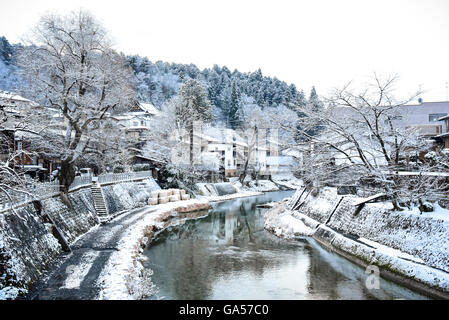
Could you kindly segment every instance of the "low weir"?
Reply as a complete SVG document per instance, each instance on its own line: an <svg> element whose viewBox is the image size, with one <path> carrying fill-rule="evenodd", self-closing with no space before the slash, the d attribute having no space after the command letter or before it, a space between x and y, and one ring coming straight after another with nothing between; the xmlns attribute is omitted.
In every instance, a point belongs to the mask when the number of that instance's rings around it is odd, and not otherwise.
<svg viewBox="0 0 449 320"><path fill-rule="evenodd" d="M236 188L230 183L228 182L225 182L221 183L198 183L196 184L198 189L199 190L201 195L206 196L221 196L231 194L233 194L237 192Z"/></svg>

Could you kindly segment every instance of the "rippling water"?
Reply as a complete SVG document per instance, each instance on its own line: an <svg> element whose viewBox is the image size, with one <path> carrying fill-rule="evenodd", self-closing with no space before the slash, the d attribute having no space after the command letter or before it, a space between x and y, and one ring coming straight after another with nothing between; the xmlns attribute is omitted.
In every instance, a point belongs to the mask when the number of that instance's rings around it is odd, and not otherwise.
<svg viewBox="0 0 449 320"><path fill-rule="evenodd" d="M311 239L303 239L295 241L282 240L272 235L263 229L263 216L265 209L256 208L257 204L275 201L291 196L292 191L281 191L254 197L235 199L215 204L206 217L188 221L162 232L145 253L148 258L144 265L154 271L153 281L160 290L155 299L422 299L423 297L409 290L382 279L380 283L380 289L367 289L365 283L367 276L365 270L338 256L325 250Z"/></svg>

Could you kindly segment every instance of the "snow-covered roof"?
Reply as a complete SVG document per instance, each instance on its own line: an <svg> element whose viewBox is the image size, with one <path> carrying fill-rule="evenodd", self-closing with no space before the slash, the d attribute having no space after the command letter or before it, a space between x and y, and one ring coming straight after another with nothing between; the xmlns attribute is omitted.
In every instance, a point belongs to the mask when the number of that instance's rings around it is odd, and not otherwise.
<svg viewBox="0 0 449 320"><path fill-rule="evenodd" d="M449 119L449 115L445 115L447 116L444 116L438 119L438 121L442 121L448 119Z"/></svg>
<svg viewBox="0 0 449 320"><path fill-rule="evenodd" d="M227 128L221 128L209 127L204 129L204 135L213 138L217 141L218 141L222 143L234 143L247 146L246 142L235 130Z"/></svg>
<svg viewBox="0 0 449 320"><path fill-rule="evenodd" d="M115 115L110 118L112 118L120 121L121 120L130 120L136 117L135 115L123 114L121 115Z"/></svg>
<svg viewBox="0 0 449 320"><path fill-rule="evenodd" d="M151 114L156 115L160 114L162 112L155 107L151 104L147 103L139 102L139 105L142 110Z"/></svg>
<svg viewBox="0 0 449 320"><path fill-rule="evenodd" d="M31 100L29 100L21 96L10 92L0 91L0 98L7 99L15 100L20 101L27 102L31 102Z"/></svg>
<svg viewBox="0 0 449 320"><path fill-rule="evenodd" d="M289 148L287 149L286 149L281 152L283 155L290 156L294 157L299 158L302 156L302 152L300 150L293 148Z"/></svg>
<svg viewBox="0 0 449 320"><path fill-rule="evenodd" d="M38 104L34 102L21 96L14 93L4 91L0 91L0 99L17 101L29 103L32 105L36 105Z"/></svg>

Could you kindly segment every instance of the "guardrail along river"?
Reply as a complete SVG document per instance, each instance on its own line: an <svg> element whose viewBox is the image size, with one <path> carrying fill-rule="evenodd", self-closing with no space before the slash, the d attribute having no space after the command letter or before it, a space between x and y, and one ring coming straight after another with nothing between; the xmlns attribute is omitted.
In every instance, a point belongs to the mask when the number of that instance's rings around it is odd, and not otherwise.
<svg viewBox="0 0 449 320"><path fill-rule="evenodd" d="M421 299L425 297L380 278L379 289L368 289L365 284L368 276L364 269L357 266L345 259L324 249L311 239L286 240L280 239L265 231L263 215L266 209L257 208L256 205L283 199L292 195L293 191L281 191L248 198L240 198L214 204L208 216L194 220L190 220L161 232L152 244L144 251L147 258L145 266L155 271L152 279L159 291L157 295L152 297L158 299Z"/></svg>

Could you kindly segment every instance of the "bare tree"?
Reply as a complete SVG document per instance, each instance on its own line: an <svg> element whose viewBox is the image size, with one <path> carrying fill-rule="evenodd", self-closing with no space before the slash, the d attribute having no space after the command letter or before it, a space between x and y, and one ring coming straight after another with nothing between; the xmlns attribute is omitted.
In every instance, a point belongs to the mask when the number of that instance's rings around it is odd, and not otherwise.
<svg viewBox="0 0 449 320"><path fill-rule="evenodd" d="M242 185L250 169L252 170L257 178L261 168L252 166L253 159L255 154L263 145L269 137L268 130L272 133L276 132L276 141L270 141L276 143L278 148L284 148L288 146L292 143L293 137L291 133L291 129L296 122L297 118L295 112L283 106L276 108L261 108L250 99L244 100L242 104L243 121L242 130L247 142L246 152L243 153L236 149L237 156L244 161L243 169L239 176L239 180ZM290 128L286 131L284 128Z"/></svg>
<svg viewBox="0 0 449 320"><path fill-rule="evenodd" d="M400 210L400 203L406 194L411 194L415 191L424 196L422 183L413 185L405 183L397 172L401 165L401 160L407 150L419 150L425 143L419 136L418 131L401 127L396 120L401 114L404 105L415 99L421 92L414 94L405 100L396 100L393 95L394 84L397 80L396 76L383 79L375 75L372 82L362 90L358 91L351 89L350 84L334 92L322 109L316 110L309 104L297 108L304 116L299 119L300 125L293 129L298 130L303 141L302 145L305 152L305 175L312 185L325 184L331 179L338 179L340 183L344 180L356 182L363 178L371 179L372 183L382 188L385 193L391 198L395 209ZM310 134L316 126L320 126L320 134L314 135ZM426 186L434 191L436 186L426 182ZM429 170L423 167L423 171Z"/></svg>
<svg viewBox="0 0 449 320"><path fill-rule="evenodd" d="M49 15L43 16L30 37L29 43L18 53L18 62L23 72L23 78L27 82L26 93L29 97L42 104L60 110L64 118L63 149L59 151L61 158L61 167L59 174L62 191L67 191L75 176L74 163L85 153L92 141L92 134L111 112L119 108L123 108L129 104L134 97L134 91L132 85L132 71L125 66L125 59L114 51L104 29L90 14L84 11L78 11L65 16Z"/></svg>

